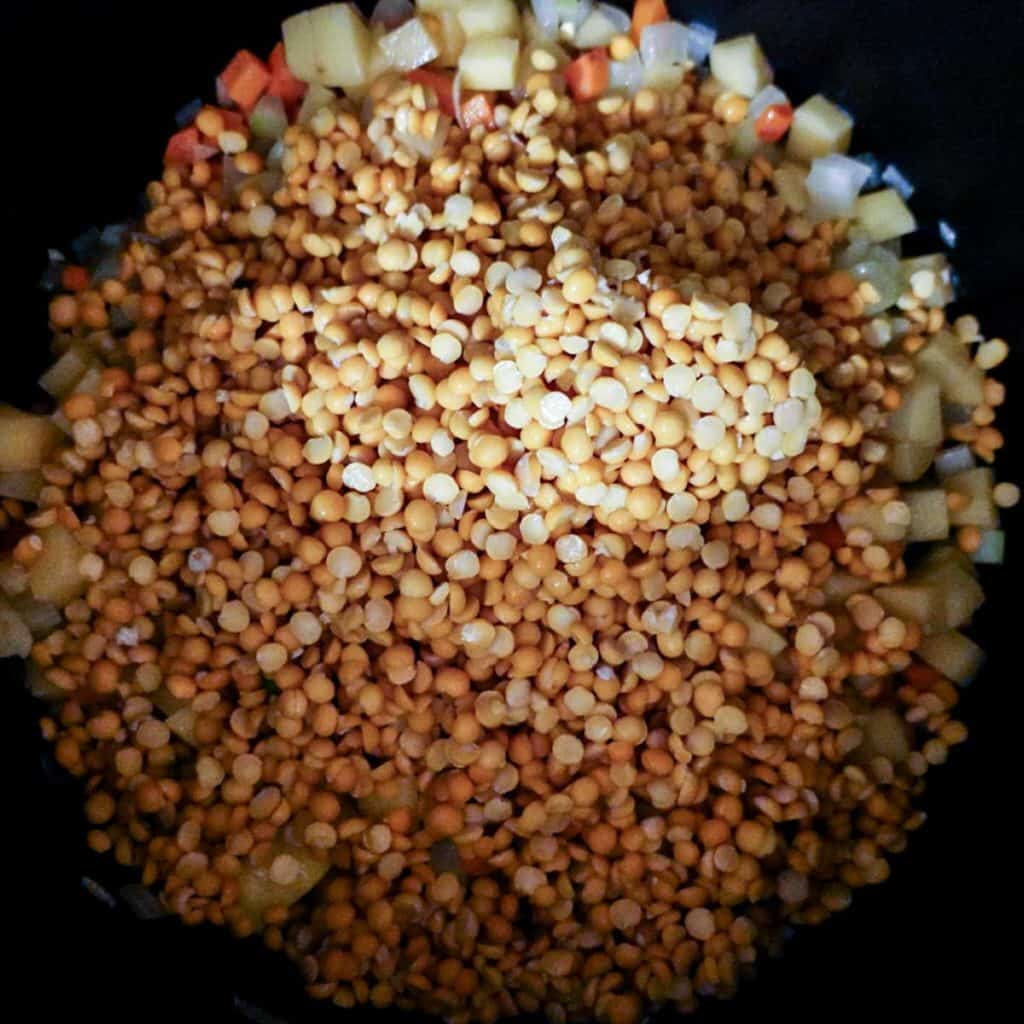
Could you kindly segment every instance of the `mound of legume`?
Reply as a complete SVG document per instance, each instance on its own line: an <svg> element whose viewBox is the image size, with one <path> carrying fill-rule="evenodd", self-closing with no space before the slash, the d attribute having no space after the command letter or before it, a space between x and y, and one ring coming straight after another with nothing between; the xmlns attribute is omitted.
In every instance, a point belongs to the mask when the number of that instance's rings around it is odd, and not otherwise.
<svg viewBox="0 0 1024 1024"><path fill-rule="evenodd" d="M105 231L85 265L62 265L50 310L57 361L40 382L57 402L53 414L0 409L0 524L17 542L0 565L0 653L24 656L59 763L85 783L90 847L135 868L185 922L221 924L292 956L314 997L417 1009L466 1023L543 1010L551 1020L637 1021L648 1007L726 995L789 923L815 924L849 905L854 888L881 882L923 816L913 807L927 770L966 736L952 709L983 655L962 631L983 598L972 563L1002 560L998 510L1019 497L988 468L1004 440L992 424L1004 387L986 374L1007 354L970 316L947 323L951 272L941 254L900 260L899 239L917 225L894 188L861 195L873 169L849 156L851 119L822 96L793 108L751 36L712 45L707 29L670 22L661 0L639 0L632 18L604 4L534 2L532 15L507 0L384 0L369 24L339 3L292 18L268 63L242 50L218 82L219 105L189 110L137 229Z"/></svg>

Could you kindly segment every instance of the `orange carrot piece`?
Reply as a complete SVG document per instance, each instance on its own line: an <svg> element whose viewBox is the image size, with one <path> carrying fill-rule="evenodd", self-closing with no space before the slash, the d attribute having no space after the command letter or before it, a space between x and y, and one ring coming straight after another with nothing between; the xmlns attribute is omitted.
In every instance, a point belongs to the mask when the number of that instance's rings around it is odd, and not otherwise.
<svg viewBox="0 0 1024 1024"><path fill-rule="evenodd" d="M846 545L846 534L836 520L832 519L827 522L808 526L807 531L809 540L823 543L833 551Z"/></svg>
<svg viewBox="0 0 1024 1024"><path fill-rule="evenodd" d="M481 93L477 93L462 103L462 122L465 129L469 131L474 125L481 124L489 127L493 125L494 112L489 98Z"/></svg>
<svg viewBox="0 0 1024 1024"><path fill-rule="evenodd" d="M193 126L183 129L172 136L168 142L165 153L165 163L191 164L196 162L199 157L198 154L207 147L202 146L199 130Z"/></svg>
<svg viewBox="0 0 1024 1024"><path fill-rule="evenodd" d="M69 265L63 268L61 275L61 285L66 291L73 292L80 292L85 290L89 287L90 281L90 277L88 272L84 267L76 265Z"/></svg>
<svg viewBox="0 0 1024 1024"><path fill-rule="evenodd" d="M251 109L267 89L271 81L271 75L266 65L250 51L240 50L231 61L220 76L225 91L232 101L245 111Z"/></svg>
<svg viewBox="0 0 1024 1024"><path fill-rule="evenodd" d="M565 68L565 75L568 87L574 99L579 102L585 102L600 97L608 87L610 71L608 53L604 48L597 48L580 55Z"/></svg>
<svg viewBox="0 0 1024 1024"><path fill-rule="evenodd" d="M634 41L639 44L643 30L650 25L668 20L669 13L664 0L636 0L633 11L631 28Z"/></svg>
<svg viewBox="0 0 1024 1024"><path fill-rule="evenodd" d="M942 673L933 667L915 658L905 670L903 674L908 684L919 690L928 690L943 678Z"/></svg>
<svg viewBox="0 0 1024 1024"><path fill-rule="evenodd" d="M270 95L280 97L286 105L299 102L303 97L307 89L307 85L293 75L286 61L284 43L278 43L270 54L268 62L271 79L266 91Z"/></svg>
<svg viewBox="0 0 1024 1024"><path fill-rule="evenodd" d="M405 73L407 80L416 83L433 90L437 96L440 108L450 116L454 116L453 76L422 68L418 68Z"/></svg>

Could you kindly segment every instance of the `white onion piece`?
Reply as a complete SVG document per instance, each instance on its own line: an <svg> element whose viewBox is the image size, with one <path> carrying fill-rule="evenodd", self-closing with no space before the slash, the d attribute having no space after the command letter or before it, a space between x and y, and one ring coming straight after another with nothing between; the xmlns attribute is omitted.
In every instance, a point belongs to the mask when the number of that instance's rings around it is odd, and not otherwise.
<svg viewBox="0 0 1024 1024"><path fill-rule="evenodd" d="M570 40L574 40L577 32L592 11L593 7L592 0L555 0L556 11L560 34Z"/></svg>
<svg viewBox="0 0 1024 1024"><path fill-rule="evenodd" d="M857 197L870 176L870 169L859 161L835 153L813 160L806 184L811 203L811 214L817 219L833 219L853 216Z"/></svg>
<svg viewBox="0 0 1024 1024"><path fill-rule="evenodd" d="M680 65L686 63L688 52L688 35L686 27L678 22L667 21L649 25L643 29L640 42L640 52L644 65L648 67L667 65Z"/></svg>
<svg viewBox="0 0 1024 1024"><path fill-rule="evenodd" d="M881 175L881 182L894 189L905 200L909 200L915 191L915 187L903 174L895 165L890 164L884 170Z"/></svg>
<svg viewBox="0 0 1024 1024"><path fill-rule="evenodd" d="M976 551L972 553L971 558L976 563L998 565L1003 564L1005 556L1005 535L1004 531L996 529L982 531L980 544Z"/></svg>
<svg viewBox="0 0 1024 1024"><path fill-rule="evenodd" d="M584 49L607 46L615 36L622 33L622 29L609 15L609 11L617 10L601 3L591 11L579 26L575 33L573 40L577 47Z"/></svg>
<svg viewBox="0 0 1024 1024"><path fill-rule="evenodd" d="M768 85L752 98L749 105L747 116L755 120L770 106L789 104L788 95L774 85Z"/></svg>
<svg viewBox="0 0 1024 1024"><path fill-rule="evenodd" d="M531 0L531 5L538 29L543 37L548 39L554 38L557 33L559 24L559 15L556 0Z"/></svg>
<svg viewBox="0 0 1024 1024"><path fill-rule="evenodd" d="M967 471L976 467L976 461L970 448L964 444L960 444L939 453L935 458L934 467L940 480Z"/></svg>
<svg viewBox="0 0 1024 1024"><path fill-rule="evenodd" d="M378 0L369 19L371 25L380 26L390 30L396 28L414 16L414 6L407 0Z"/></svg>
<svg viewBox="0 0 1024 1024"><path fill-rule="evenodd" d="M429 138L419 134L405 131L396 130L393 135L397 141L412 152L424 159L429 160L436 156L444 144L451 119L443 114L439 119L437 127L433 135Z"/></svg>
<svg viewBox="0 0 1024 1024"><path fill-rule="evenodd" d="M428 63L436 58L439 53L436 42L419 18L414 18L380 38L380 49L390 67L400 71L409 71Z"/></svg>
<svg viewBox="0 0 1024 1024"><path fill-rule="evenodd" d="M613 4L600 3L597 6L615 26L620 34L628 34L631 29L631 19L630 14L621 8Z"/></svg>
<svg viewBox="0 0 1024 1024"><path fill-rule="evenodd" d="M700 65L707 61L711 51L717 39L717 31L709 26L698 22L692 22L687 26L689 59L693 61L696 65Z"/></svg>
<svg viewBox="0 0 1024 1024"><path fill-rule="evenodd" d="M638 55L634 53L627 61L611 61L609 65L609 89L614 90L621 90L630 95L635 94L643 85L643 67Z"/></svg>

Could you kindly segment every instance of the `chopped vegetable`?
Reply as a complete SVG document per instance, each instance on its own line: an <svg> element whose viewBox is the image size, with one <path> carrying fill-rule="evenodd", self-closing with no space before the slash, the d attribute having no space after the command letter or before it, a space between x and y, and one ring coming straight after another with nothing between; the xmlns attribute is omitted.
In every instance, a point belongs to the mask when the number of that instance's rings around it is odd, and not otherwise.
<svg viewBox="0 0 1024 1024"><path fill-rule="evenodd" d="M171 164L185 164L189 165L212 158L218 151L216 147L202 142L198 129L194 127L189 127L178 132L170 138L165 151L165 162Z"/></svg>
<svg viewBox="0 0 1024 1024"><path fill-rule="evenodd" d="M268 95L278 97L289 107L300 102L305 94L307 85L293 74L287 62L284 43L280 42L274 48L269 56L268 65L271 77L266 91Z"/></svg>
<svg viewBox="0 0 1024 1024"><path fill-rule="evenodd" d="M258 139L276 139L282 137L288 126L289 122L283 99L279 96L265 95L256 103L249 117L249 125L254 137Z"/></svg>
<svg viewBox="0 0 1024 1024"><path fill-rule="evenodd" d="M897 238L917 230L916 220L903 200L895 190L887 189L858 198L855 210L855 219L859 227L871 240L879 242Z"/></svg>
<svg viewBox="0 0 1024 1024"><path fill-rule="evenodd" d="M519 12L514 0L465 0L457 6L458 21L467 40L471 40L486 37L498 36L513 37L519 34Z"/></svg>
<svg viewBox="0 0 1024 1024"><path fill-rule="evenodd" d="M645 29L650 26L669 19L669 13L664 0L635 0L631 23L632 35L635 43L640 44Z"/></svg>
<svg viewBox="0 0 1024 1024"><path fill-rule="evenodd" d="M58 524L39 529L38 534L42 542L41 551L29 570L29 587L33 596L39 601L48 602L62 608L80 594L86 582L79 569L79 563L84 551L67 528Z"/></svg>
<svg viewBox="0 0 1024 1024"><path fill-rule="evenodd" d="M0 658L15 657L26 658L31 651L33 640L30 630L10 605L4 599L0 597Z"/></svg>
<svg viewBox="0 0 1024 1024"><path fill-rule="evenodd" d="M742 96L751 98L772 81L771 69L755 35L743 35L715 44L710 53L711 74L726 88Z"/></svg>
<svg viewBox="0 0 1024 1024"><path fill-rule="evenodd" d="M369 21L372 26L379 26L388 31L394 30L414 16L414 8L410 0L378 0L371 14Z"/></svg>
<svg viewBox="0 0 1024 1024"><path fill-rule="evenodd" d="M270 85L272 77L267 65L250 51L242 49L238 52L221 74L220 79L225 93L232 101L245 111L251 110Z"/></svg>
<svg viewBox="0 0 1024 1024"><path fill-rule="evenodd" d="M49 418L25 413L4 404L0 403L0 472L8 472L38 469L60 441L60 431Z"/></svg>
<svg viewBox="0 0 1024 1024"><path fill-rule="evenodd" d="M966 685L974 679L985 660L985 655L981 648L962 633L955 631L948 631L925 637L915 652L917 657L940 672L945 677L960 685Z"/></svg>
<svg viewBox="0 0 1024 1024"><path fill-rule="evenodd" d="M961 500L951 504L949 512L950 523L957 526L973 526L988 530L998 527L998 514L993 500L994 474L990 467L978 467L948 477L942 482L948 494L958 496Z"/></svg>
<svg viewBox="0 0 1024 1024"><path fill-rule="evenodd" d="M580 55L565 68L565 73L567 85L574 99L579 102L584 102L602 95L608 87L610 75L608 54L605 49L599 48Z"/></svg>
<svg viewBox="0 0 1024 1024"><path fill-rule="evenodd" d="M468 40L460 58L459 65L463 88L496 91L512 89L518 80L519 39L503 36L487 36Z"/></svg>
<svg viewBox="0 0 1024 1024"><path fill-rule="evenodd" d="M599 47L607 47L616 35L628 34L630 30L630 20L626 12L609 4L597 4L583 20L573 37L573 44L583 50Z"/></svg>
<svg viewBox="0 0 1024 1024"><path fill-rule="evenodd" d="M462 120L463 126L467 131L478 124L490 127L494 125L494 112L492 104L486 95L482 93L478 93L463 101L462 108Z"/></svg>
<svg viewBox="0 0 1024 1024"><path fill-rule="evenodd" d="M940 488L903 490L902 497L910 509L910 523L907 539L912 542L936 541L948 539L949 533L949 518L946 492Z"/></svg>
<svg viewBox="0 0 1024 1024"><path fill-rule="evenodd" d="M786 148L787 156L791 159L809 163L815 159L834 153L844 154L848 151L852 135L853 120L846 112L822 95L817 93L794 110Z"/></svg>
<svg viewBox="0 0 1024 1024"><path fill-rule="evenodd" d="M298 14L284 21L282 25L287 63L295 75L304 81L332 87L348 88L361 86L369 80L373 39L366 24L354 5L349 3L334 3Z"/></svg>
<svg viewBox="0 0 1024 1024"><path fill-rule="evenodd" d="M806 182L814 217L822 219L850 218L854 213L858 196L871 172L860 162L838 154L830 154L813 160Z"/></svg>
<svg viewBox="0 0 1024 1024"><path fill-rule="evenodd" d="M427 29L423 21L419 17L411 19L381 38L379 44L382 53L388 65L398 71L411 70L433 61L439 54L439 49L434 37Z"/></svg>
<svg viewBox="0 0 1024 1024"><path fill-rule="evenodd" d="M454 116L455 110L453 95L453 80L451 75L420 68L407 72L405 76L409 81L417 83L432 90L436 96L440 109L450 116Z"/></svg>

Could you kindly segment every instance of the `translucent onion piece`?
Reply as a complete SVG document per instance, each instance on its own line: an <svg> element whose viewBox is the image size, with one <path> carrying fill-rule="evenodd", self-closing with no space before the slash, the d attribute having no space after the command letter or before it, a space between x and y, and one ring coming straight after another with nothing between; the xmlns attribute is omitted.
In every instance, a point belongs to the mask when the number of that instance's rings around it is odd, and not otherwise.
<svg viewBox="0 0 1024 1024"><path fill-rule="evenodd" d="M395 139L411 151L424 159L432 159L440 150L444 143L451 121L447 116L442 115L439 119L437 127L433 135L428 137L416 133L403 131L395 131Z"/></svg>
<svg viewBox="0 0 1024 1024"><path fill-rule="evenodd" d="M971 450L966 444L960 444L941 452L935 457L934 464L938 478L943 479L966 471L975 468L976 462Z"/></svg>
<svg viewBox="0 0 1024 1024"><path fill-rule="evenodd" d="M864 312L866 316L874 316L895 305L903 291L903 281L898 259L883 250L878 250L872 258L856 264L849 270L858 281L868 281L878 295L877 301L865 304Z"/></svg>
<svg viewBox="0 0 1024 1024"><path fill-rule="evenodd" d="M532 9L541 35L545 38L554 38L557 34L559 23L559 12L556 0L531 0Z"/></svg>
<svg viewBox="0 0 1024 1024"><path fill-rule="evenodd" d="M435 59L439 53L436 42L419 18L414 18L380 38L380 49L390 67L400 71L409 71L424 65Z"/></svg>
<svg viewBox="0 0 1024 1024"><path fill-rule="evenodd" d="M579 26L574 37L574 42L580 49L589 49L608 45L615 36L629 31L629 17L624 11L606 4L598 4L587 16Z"/></svg>
<svg viewBox="0 0 1024 1024"><path fill-rule="evenodd" d="M638 56L634 54L626 61L611 61L609 67L609 89L614 90L621 90L630 95L635 94L641 87L643 83L643 67Z"/></svg>
<svg viewBox="0 0 1024 1024"><path fill-rule="evenodd" d="M881 175L881 179L882 183L896 190L904 200L909 200L915 191L915 187L895 165L890 164L884 170Z"/></svg>
<svg viewBox="0 0 1024 1024"><path fill-rule="evenodd" d="M787 94L774 85L768 85L752 98L748 110L748 117L756 120L768 107L777 105L788 104L789 100Z"/></svg>
<svg viewBox="0 0 1024 1024"><path fill-rule="evenodd" d="M390 30L396 28L414 16L414 6L407 0L378 0L370 17L370 24Z"/></svg>
<svg viewBox="0 0 1024 1024"><path fill-rule="evenodd" d="M859 161L835 153L813 161L806 183L811 203L811 214L817 219L828 219L847 218L853 215L857 197L870 175L870 170Z"/></svg>
<svg viewBox="0 0 1024 1024"><path fill-rule="evenodd" d="M642 33L640 43L641 56L645 66L650 67L665 65L680 65L686 63L688 51L688 35L686 27L677 22L667 21L647 26Z"/></svg>
<svg viewBox="0 0 1024 1024"><path fill-rule="evenodd" d="M688 38L688 56L697 66L706 62L717 39L717 31L710 26L697 22L692 22L687 26Z"/></svg>
<svg viewBox="0 0 1024 1024"><path fill-rule="evenodd" d="M999 565L1003 564L1005 556L1005 533L1001 530L994 529L982 531L980 545L971 556L974 563Z"/></svg>
<svg viewBox="0 0 1024 1024"><path fill-rule="evenodd" d="M249 119L250 126L253 136L260 139L275 140L282 137L289 124L288 118L282 98L276 96L264 95L255 105Z"/></svg>

